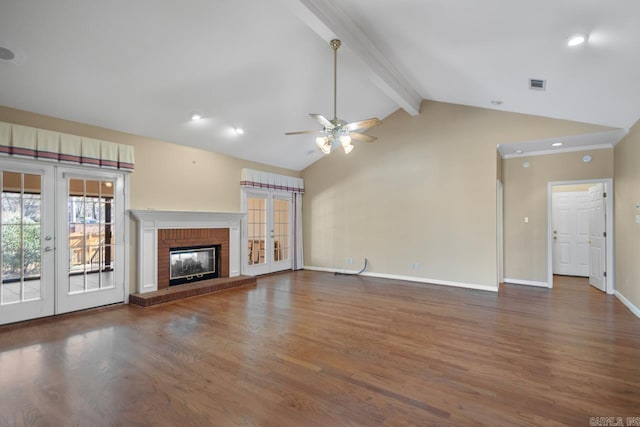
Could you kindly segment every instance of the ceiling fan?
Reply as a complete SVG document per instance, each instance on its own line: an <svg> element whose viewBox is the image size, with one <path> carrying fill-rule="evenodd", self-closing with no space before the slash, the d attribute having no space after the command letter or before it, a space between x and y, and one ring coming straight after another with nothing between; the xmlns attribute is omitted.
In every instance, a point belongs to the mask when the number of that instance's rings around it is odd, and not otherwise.
<svg viewBox="0 0 640 427"><path fill-rule="evenodd" d="M377 138L359 132L380 124L382 122L377 118L371 118L349 123L337 117L337 50L341 45L341 41L337 39L330 40L330 45L334 52L334 118L330 120L319 114L310 114L310 116L316 120L323 126L323 130L313 130L288 132L284 135L315 134L321 134L316 139L316 144L323 154L329 154L332 150L340 145L342 146L346 154L350 153L353 149L352 140L357 140L367 142L374 142Z"/></svg>

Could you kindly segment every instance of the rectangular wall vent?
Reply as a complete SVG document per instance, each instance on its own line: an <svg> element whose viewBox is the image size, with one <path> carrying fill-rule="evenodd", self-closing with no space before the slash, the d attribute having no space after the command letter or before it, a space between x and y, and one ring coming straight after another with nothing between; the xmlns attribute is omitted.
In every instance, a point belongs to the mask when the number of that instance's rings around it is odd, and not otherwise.
<svg viewBox="0 0 640 427"><path fill-rule="evenodd" d="M530 89L539 90L545 90L546 86L546 80L540 79L530 79L529 83L529 87Z"/></svg>

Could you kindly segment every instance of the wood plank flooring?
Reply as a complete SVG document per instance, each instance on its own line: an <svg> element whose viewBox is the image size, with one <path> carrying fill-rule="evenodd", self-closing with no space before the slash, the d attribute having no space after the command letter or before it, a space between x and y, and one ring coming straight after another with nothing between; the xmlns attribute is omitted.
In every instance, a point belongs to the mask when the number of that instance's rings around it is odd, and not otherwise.
<svg viewBox="0 0 640 427"><path fill-rule="evenodd" d="M589 287L583 279L557 277L554 290L503 284L500 294L371 278L338 276L327 273L302 271L260 278L257 287L201 296L144 309L126 306L0 328L0 426L144 426L370 426L445 425L529 426L550 425L589 426L590 416L640 416L640 321L616 299Z"/></svg>

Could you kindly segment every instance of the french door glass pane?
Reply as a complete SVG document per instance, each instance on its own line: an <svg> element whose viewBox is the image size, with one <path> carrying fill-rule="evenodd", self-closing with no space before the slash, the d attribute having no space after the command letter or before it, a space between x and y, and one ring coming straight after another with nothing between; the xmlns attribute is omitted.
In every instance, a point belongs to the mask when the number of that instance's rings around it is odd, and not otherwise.
<svg viewBox="0 0 640 427"><path fill-rule="evenodd" d="M0 214L1 232L0 238L2 251L1 264L1 273L0 304L6 304L40 299L41 295L41 220L41 199L42 177L39 175L4 171L2 175L2 194L0 203L2 207Z"/></svg>
<svg viewBox="0 0 640 427"><path fill-rule="evenodd" d="M281 261L289 259L289 211L290 201L275 198L273 203L274 217L274 261Z"/></svg>
<svg viewBox="0 0 640 427"><path fill-rule="evenodd" d="M266 198L257 198L247 197L247 213L248 235L248 263L249 265L266 263L266 250L265 246L266 242Z"/></svg>
<svg viewBox="0 0 640 427"><path fill-rule="evenodd" d="M69 261L69 292L74 293L114 287L113 270L113 258L114 248L112 214L114 207L114 182L107 180L69 179L68 225L70 254Z"/></svg>

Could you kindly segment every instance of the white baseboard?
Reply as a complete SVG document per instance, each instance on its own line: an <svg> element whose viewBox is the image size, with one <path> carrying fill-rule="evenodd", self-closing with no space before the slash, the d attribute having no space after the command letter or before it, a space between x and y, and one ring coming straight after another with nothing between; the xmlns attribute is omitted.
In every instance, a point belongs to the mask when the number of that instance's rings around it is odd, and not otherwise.
<svg viewBox="0 0 640 427"><path fill-rule="evenodd" d="M631 312L639 318L640 318L640 309L637 307L632 303L618 291L617 292L616 290L615 295Z"/></svg>
<svg viewBox="0 0 640 427"><path fill-rule="evenodd" d="M441 280L418 277L368 272L364 272L359 275L370 277L398 280L420 283L427 284L448 286L494 292L498 292L498 287L485 285L467 283ZM348 270L309 266L304 266L304 270L339 273L353 274L358 272L358 270Z"/></svg>
<svg viewBox="0 0 640 427"><path fill-rule="evenodd" d="M504 279L504 283L505 283L530 286L547 288L549 287L547 282L534 281L517 279L505 278Z"/></svg>

